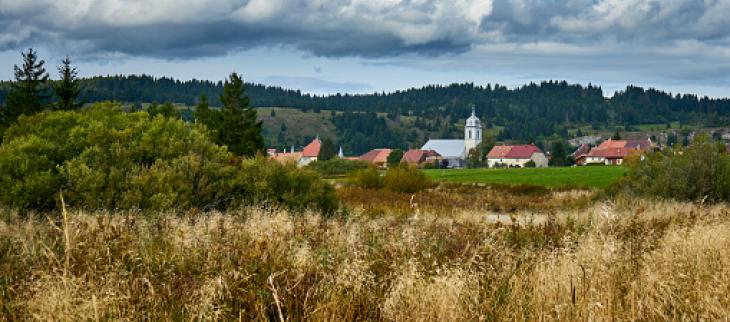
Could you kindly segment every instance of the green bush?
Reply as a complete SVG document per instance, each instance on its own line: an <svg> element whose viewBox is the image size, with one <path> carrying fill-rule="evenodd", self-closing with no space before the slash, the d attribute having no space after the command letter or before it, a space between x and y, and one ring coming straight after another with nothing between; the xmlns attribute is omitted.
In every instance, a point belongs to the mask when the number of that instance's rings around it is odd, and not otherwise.
<svg viewBox="0 0 730 322"><path fill-rule="evenodd" d="M628 173L619 183L618 189L622 189L626 192L637 195L693 201L706 200L711 202L724 201L730 201L730 156L723 152L705 136L698 136L688 148L669 149L665 151L649 153L643 156L635 156L627 160Z"/></svg>
<svg viewBox="0 0 730 322"><path fill-rule="evenodd" d="M203 126L190 124L178 119L167 118L161 115L150 118L146 112L125 113L116 103L102 103L82 111L63 111L42 113L31 117L21 117L16 125L7 130L0 151L0 200L4 205L22 209L48 210L55 207L59 191L63 190L67 203L74 207L90 209L126 209L159 210L200 208L204 209L236 207L267 201L295 210L314 208L330 213L338 207L333 189L315 173L281 165L262 159L239 159L209 139L207 130Z"/></svg>
<svg viewBox="0 0 730 322"><path fill-rule="evenodd" d="M312 163L307 167L314 171L315 171L324 176L331 176L346 175L351 173L356 170L366 169L371 166L367 161L357 160L350 160L338 158L334 158L326 161L317 161Z"/></svg>
<svg viewBox="0 0 730 322"><path fill-rule="evenodd" d="M380 175L380 174L376 168L370 165L368 168L357 170L351 173L350 177L348 178L348 182L352 185L358 187L368 189L377 189L383 187L383 180Z"/></svg>
<svg viewBox="0 0 730 322"><path fill-rule="evenodd" d="M432 183L425 173L412 166L402 164L404 165L390 167L387 171L383 179L383 185L385 189L395 192L410 193L414 193L432 186Z"/></svg>

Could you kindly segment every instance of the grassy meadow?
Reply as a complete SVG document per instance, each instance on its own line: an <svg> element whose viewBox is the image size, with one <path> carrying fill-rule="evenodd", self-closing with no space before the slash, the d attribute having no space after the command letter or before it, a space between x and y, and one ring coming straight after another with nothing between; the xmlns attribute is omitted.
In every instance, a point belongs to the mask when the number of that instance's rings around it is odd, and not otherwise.
<svg viewBox="0 0 730 322"><path fill-rule="evenodd" d="M611 321L723 320L730 314L730 208L727 204L707 205L634 199L596 200L590 190L514 191L447 185L411 196L354 189L338 191L351 209L347 216L327 218L315 212L295 213L264 207L215 212L159 213L146 217L134 212L99 212L71 211L65 216L38 213L26 216L10 211L0 211L0 317L4 320L163 320L320 321ZM441 205L453 199L455 206L446 208Z"/></svg>
<svg viewBox="0 0 730 322"><path fill-rule="evenodd" d="M605 188L618 181L625 172L625 168L618 166L609 167L605 166L593 166L591 167L565 167L531 168L487 169L436 169L424 170L430 178L439 181L444 181L458 183L478 183L504 185L530 185L554 188Z"/></svg>

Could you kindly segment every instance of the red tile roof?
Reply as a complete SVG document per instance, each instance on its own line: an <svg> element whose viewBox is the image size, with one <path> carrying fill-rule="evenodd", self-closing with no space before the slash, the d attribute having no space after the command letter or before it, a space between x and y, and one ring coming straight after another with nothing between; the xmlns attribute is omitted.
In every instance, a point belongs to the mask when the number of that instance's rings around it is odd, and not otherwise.
<svg viewBox="0 0 730 322"><path fill-rule="evenodd" d="M420 163L425 162L428 157L432 157L441 156L436 151L432 150L425 150L411 149L406 152L400 162L404 162L412 164L416 164Z"/></svg>
<svg viewBox="0 0 730 322"><path fill-rule="evenodd" d="M624 158L627 156L640 150L647 150L651 148L651 141L647 139L645 140L609 140L605 141L598 146L590 150L586 155L592 157L603 157L609 159L615 159Z"/></svg>
<svg viewBox="0 0 730 322"><path fill-rule="evenodd" d="M586 155L592 157L603 157L609 159L615 159L624 158L632 153L638 151L638 149L630 148L608 148L600 149L594 148Z"/></svg>
<svg viewBox="0 0 730 322"><path fill-rule="evenodd" d="M305 157L318 157L318 156L320 152L321 145L321 141L317 138L316 137L313 141L306 146L305 146L302 152L302 156Z"/></svg>
<svg viewBox="0 0 730 322"><path fill-rule="evenodd" d="M643 140L613 140L609 139L609 140L603 142L595 148L598 149L624 148L639 149L645 150L651 148L651 143L649 139Z"/></svg>
<svg viewBox="0 0 730 322"><path fill-rule="evenodd" d="M507 145L497 146L493 147L488 154L486 158L499 159L527 159L531 158L533 154L538 153L544 153L538 147L533 144L527 145Z"/></svg>
<svg viewBox="0 0 730 322"><path fill-rule="evenodd" d="M391 152L393 150L389 149L374 149L360 156L360 159L366 161L373 163L387 163L387 158Z"/></svg>

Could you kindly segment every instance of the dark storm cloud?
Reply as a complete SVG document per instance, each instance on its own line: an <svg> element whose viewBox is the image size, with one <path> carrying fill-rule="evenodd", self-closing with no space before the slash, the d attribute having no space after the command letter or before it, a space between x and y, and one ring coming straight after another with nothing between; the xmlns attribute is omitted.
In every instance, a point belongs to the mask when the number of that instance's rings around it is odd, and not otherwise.
<svg viewBox="0 0 730 322"><path fill-rule="evenodd" d="M601 55L619 53L626 48L643 48L648 53L674 54L686 57L688 47L712 52L716 58L727 57L730 44L727 31L730 26L730 0L701 1L693 0L658 1L648 0L301 0L161 0L152 2L136 0L80 0L52 1L0 0L0 50L40 44L59 50L92 56L109 54L184 59L209 56L220 56L239 50L260 47L284 47L323 57L385 57L405 54L434 55L469 52L478 49L489 51L491 47L536 45L534 53L540 55L545 44L562 47L558 55L587 54L580 48L599 47L606 50Z"/></svg>
<svg viewBox="0 0 730 322"><path fill-rule="evenodd" d="M441 4L436 1L293 1L271 0L229 1L145 1L83 0L59 2L51 1L0 0L0 50L13 49L19 46L39 44L87 53L116 53L137 56L188 58L202 56L220 56L232 51L263 46L282 46L294 48L319 56L351 56L374 57L413 52L436 55L447 52L464 52L478 35L479 18L487 13L488 6L476 6L469 1ZM477 13L473 20L467 17Z"/></svg>

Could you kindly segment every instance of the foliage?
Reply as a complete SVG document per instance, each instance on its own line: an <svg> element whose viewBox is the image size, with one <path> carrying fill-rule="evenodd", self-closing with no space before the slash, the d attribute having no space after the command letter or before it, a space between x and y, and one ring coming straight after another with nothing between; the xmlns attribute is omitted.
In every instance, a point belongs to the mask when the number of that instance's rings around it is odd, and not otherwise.
<svg viewBox="0 0 730 322"><path fill-rule="evenodd" d="M564 143L561 139L553 140L552 147L550 157L549 166L565 166L570 165Z"/></svg>
<svg viewBox="0 0 730 322"><path fill-rule="evenodd" d="M713 202L722 201L730 201L730 157L707 137L703 135L698 135L690 146L674 148L659 152L649 153L642 157L636 156L626 161L629 171L620 186L627 192L639 195L692 201L705 200Z"/></svg>
<svg viewBox="0 0 730 322"><path fill-rule="evenodd" d="M394 166L400 164L404 154L403 150L399 149L392 149L390 153L387 158L387 164L390 166Z"/></svg>
<svg viewBox="0 0 730 322"><path fill-rule="evenodd" d="M57 68L61 79L53 84L53 90L58 100L54 105L54 109L59 110L71 110L80 108L83 105L76 100L80 92L79 81L77 77L77 70L75 67L71 67L71 59L67 57L62 61L62 65Z"/></svg>
<svg viewBox="0 0 730 322"><path fill-rule="evenodd" d="M238 207L261 202L269 202L299 211L311 207L331 214L337 207L337 201L331 186L321 180L315 173L277 164L261 158L239 161L224 148L211 142L204 127L160 115L150 118L146 112L125 113L118 104L100 103L86 110L48 112L29 117L21 117L18 124L7 130L4 144L0 148L0 202L5 205L22 209L53 209L59 191L63 190L68 204L75 207L90 209L131 209L152 210L200 208L205 209Z"/></svg>
<svg viewBox="0 0 730 322"><path fill-rule="evenodd" d="M249 99L245 94L245 86L240 76L236 73L232 73L223 85L223 92L220 96L220 100L222 104L222 110L214 112L221 115L203 119L203 121L208 121L204 124L214 131L216 143L227 146L230 151L238 155L247 156L252 156L262 152L264 148L264 142L261 134L262 124L257 118L257 114L256 109L250 106ZM213 110L208 111L213 114Z"/></svg>
<svg viewBox="0 0 730 322"><path fill-rule="evenodd" d="M356 170L362 170L371 167L370 162L359 160L352 160L337 158L333 158L325 161L318 160L308 165L309 168L324 176L331 176L346 175L351 173Z"/></svg>
<svg viewBox="0 0 730 322"><path fill-rule="evenodd" d="M375 189L382 188L383 184L383 180L380 174L376 168L372 166L366 168L353 171L348 178L348 183L353 186L366 189Z"/></svg>
<svg viewBox="0 0 730 322"><path fill-rule="evenodd" d="M625 167L617 166L587 166L583 167L565 167L531 168L487 169L459 169L437 170L423 170L433 180L461 183L473 183L515 185L525 184L555 188L585 187L592 188L606 188L619 181L625 171Z"/></svg>
<svg viewBox="0 0 730 322"><path fill-rule="evenodd" d="M334 143L330 138L326 138L322 143L320 148L320 152L318 158L318 160L326 161L330 160L335 157L336 157L337 153L337 149Z"/></svg>
<svg viewBox="0 0 730 322"><path fill-rule="evenodd" d="M49 77L44 67L45 61L38 58L37 53L30 47L27 52L22 52L23 62L22 66L14 65L14 71L15 81L11 84L9 93L7 95L7 101L0 115L3 127L7 127L17 120L20 115L33 115L43 110L46 103L46 84Z"/></svg>
<svg viewBox="0 0 730 322"><path fill-rule="evenodd" d="M480 168L487 167L487 155L496 144L496 140L494 136L490 134L485 134L482 141L478 144L476 148L470 150L467 158L468 168Z"/></svg>
<svg viewBox="0 0 730 322"><path fill-rule="evenodd" d="M524 164L524 168L534 168L536 167L536 163L532 160L530 160Z"/></svg>
<svg viewBox="0 0 730 322"><path fill-rule="evenodd" d="M167 118L178 118L182 117L180 113L171 102L167 102L161 105L154 103L150 104L147 108L147 112L150 117L156 117L157 115L161 115Z"/></svg>
<svg viewBox="0 0 730 322"><path fill-rule="evenodd" d="M389 167L383 178L383 185L385 189L395 192L406 193L414 193L428 188L432 186L432 182L425 173L415 167L405 164Z"/></svg>
<svg viewBox="0 0 730 322"><path fill-rule="evenodd" d="M332 117L332 122L335 126L339 136L341 144L347 151L351 151L358 155L365 153L375 147L401 147L405 145L402 134L390 128L387 124L385 118L371 112L365 113L358 113L346 112Z"/></svg>

